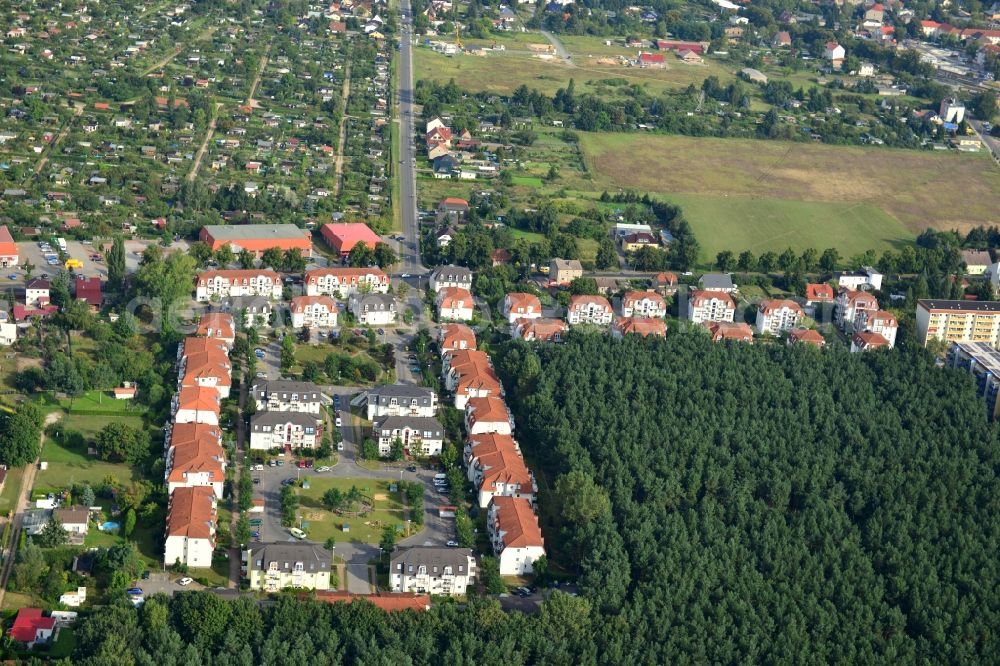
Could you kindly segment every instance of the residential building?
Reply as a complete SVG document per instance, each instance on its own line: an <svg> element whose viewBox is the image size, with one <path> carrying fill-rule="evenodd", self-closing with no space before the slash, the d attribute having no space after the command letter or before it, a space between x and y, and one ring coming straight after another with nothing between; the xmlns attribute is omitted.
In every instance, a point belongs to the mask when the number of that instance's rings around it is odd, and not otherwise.
<svg viewBox="0 0 1000 666"><path fill-rule="evenodd" d="M457 221L464 218L468 213L470 209L468 202L464 199L456 197L447 197L441 201L438 207L439 218L444 219L449 219L453 221ZM452 168L451 172L455 172L455 168ZM448 156L446 154L441 157Z"/></svg>
<svg viewBox="0 0 1000 666"><path fill-rule="evenodd" d="M450 351L469 350L476 350L477 343L474 331L469 327L463 324L445 324L439 327L438 340L438 344L441 354L443 355Z"/></svg>
<svg viewBox="0 0 1000 666"><path fill-rule="evenodd" d="M526 341L555 342L561 342L568 329L566 322L560 319L552 318L538 318L536 319L517 319L511 326L511 335Z"/></svg>
<svg viewBox="0 0 1000 666"><path fill-rule="evenodd" d="M442 287L437 293L435 300L438 311L438 318L442 321L472 321L474 314L474 303L472 294L467 289L459 287Z"/></svg>
<svg viewBox="0 0 1000 666"><path fill-rule="evenodd" d="M376 245L383 240L364 223L337 223L335 224L324 224L321 229L321 235L328 245L342 257L347 257L352 249L359 243L364 243L369 249L374 249Z"/></svg>
<svg viewBox="0 0 1000 666"><path fill-rule="evenodd" d="M704 321L701 325L708 330L713 342L728 341L734 341L751 343L753 338L753 332L749 324L743 323Z"/></svg>
<svg viewBox="0 0 1000 666"><path fill-rule="evenodd" d="M29 308L37 308L45 306L49 304L50 296L50 282L46 279L36 278L31 280L26 284L25 293L25 305Z"/></svg>
<svg viewBox="0 0 1000 666"><path fill-rule="evenodd" d="M830 63L833 69L840 69L844 60L846 53L844 47L835 42L831 41L826 43L824 52L824 56Z"/></svg>
<svg viewBox="0 0 1000 666"><path fill-rule="evenodd" d="M284 411L267 411L254 414L250 420L250 449L255 450L267 450L275 448L289 449L313 449L319 446L322 430L318 425L316 416L306 412Z"/></svg>
<svg viewBox="0 0 1000 666"><path fill-rule="evenodd" d="M227 353L214 349L208 351L190 354L181 358L179 363L178 380L178 387L192 387L213 388L217 390L221 399L229 396L232 382L231 375L232 367Z"/></svg>
<svg viewBox="0 0 1000 666"><path fill-rule="evenodd" d="M218 425L221 412L221 398L217 389L210 387L190 386L181 388L174 396L172 400L172 409L175 423L199 423L211 425Z"/></svg>
<svg viewBox="0 0 1000 666"><path fill-rule="evenodd" d="M464 595L469 585L474 581L476 570L476 560L469 549L433 547L413 547L398 549L392 556L389 567L391 591L438 595Z"/></svg>
<svg viewBox="0 0 1000 666"><path fill-rule="evenodd" d="M69 506L71 507L58 508L53 511L53 515L61 524L64 530L71 535L85 536L88 532L89 526L89 508L82 506Z"/></svg>
<svg viewBox="0 0 1000 666"><path fill-rule="evenodd" d="M582 264L577 260L570 260L555 258L550 261L549 268L549 274L550 282L557 285L567 285L575 279L583 276L583 271Z"/></svg>
<svg viewBox="0 0 1000 666"><path fill-rule="evenodd" d="M654 291L627 291L622 300L622 316L629 317L660 318L665 317L667 309L666 303L662 296Z"/></svg>
<svg viewBox="0 0 1000 666"><path fill-rule="evenodd" d="M349 300L349 307L357 322L362 325L379 326L388 325L396 321L397 312L395 299L390 295L378 293L352 295Z"/></svg>
<svg viewBox="0 0 1000 666"><path fill-rule="evenodd" d="M861 331L854 334L851 339L851 353L870 351L891 347L890 343L884 337L879 334L865 331Z"/></svg>
<svg viewBox="0 0 1000 666"><path fill-rule="evenodd" d="M409 416L432 417L437 413L437 395L430 389L410 384L396 384L376 387L368 390L366 394L367 412L367 420L373 420L382 416Z"/></svg>
<svg viewBox="0 0 1000 666"><path fill-rule="evenodd" d="M709 292L719 292L730 294L737 292L737 287L733 282L731 276L727 274L710 273L702 276L699 282L701 290Z"/></svg>
<svg viewBox="0 0 1000 666"><path fill-rule="evenodd" d="M188 336L178 347L177 359L179 364L186 359L201 354L210 354L215 356L220 359L225 356L228 361L228 354L231 347L225 340L214 338Z"/></svg>
<svg viewBox="0 0 1000 666"><path fill-rule="evenodd" d="M831 285L824 283L807 283L806 288L806 297L807 305L814 305L820 303L832 303L835 298L835 293Z"/></svg>
<svg viewBox="0 0 1000 666"><path fill-rule="evenodd" d="M306 259L312 257L312 248L311 233L292 224L245 224L241 225L211 225L203 227L198 238L207 243L212 250L215 251L228 244L236 255L245 249L259 259L267 249L276 248L284 251L298 249Z"/></svg>
<svg viewBox="0 0 1000 666"><path fill-rule="evenodd" d="M666 337L666 324L662 318L622 317L617 318L612 326L612 337L616 339L620 339L630 334L635 334L644 337L652 336L661 337Z"/></svg>
<svg viewBox="0 0 1000 666"><path fill-rule="evenodd" d="M1000 301L958 301L925 299L917 302L916 319L918 339L921 344L926 346L928 341L934 339L950 342L983 342L995 347L1000 347Z"/></svg>
<svg viewBox="0 0 1000 666"><path fill-rule="evenodd" d="M894 347L898 325L897 319L891 313L881 310L877 310L873 312L863 312L859 313L854 326L854 330L870 332L879 334L887 341L890 348Z"/></svg>
<svg viewBox="0 0 1000 666"><path fill-rule="evenodd" d="M94 309L100 309L103 301L102 290L102 285L100 277L86 277L78 275L75 281L75 298L86 303Z"/></svg>
<svg viewBox="0 0 1000 666"><path fill-rule="evenodd" d="M882 285L883 275L873 268L868 266L863 266L861 270L857 271L838 273L836 277L838 285L841 289L847 288L853 290L880 290Z"/></svg>
<svg viewBox="0 0 1000 666"><path fill-rule="evenodd" d="M989 344L981 342L956 342L950 347L947 358L947 365L952 368L965 371L973 376L976 386L977 393L986 403L989 420L995 420L1000 412L1000 357L1000 352Z"/></svg>
<svg viewBox="0 0 1000 666"><path fill-rule="evenodd" d="M32 649L36 644L49 642L55 632L56 620L53 616L44 617L42 609L25 607L19 609L9 633L13 640L26 645L28 649Z"/></svg>
<svg viewBox="0 0 1000 666"><path fill-rule="evenodd" d="M368 292L388 293L390 282L389 278L385 272L378 268L331 267L310 270L305 273L304 280L306 295L311 296L322 295L337 296L341 298L346 298L353 294Z"/></svg>
<svg viewBox="0 0 1000 666"><path fill-rule="evenodd" d="M501 302L501 310L508 323L513 323L519 319L535 319L542 316L542 309L540 300L536 295L528 293L518 292L508 293Z"/></svg>
<svg viewBox="0 0 1000 666"><path fill-rule="evenodd" d="M234 269L232 270L211 270L199 274L196 280L196 300L204 302L212 300L240 297L261 297L278 301L282 296L282 283L279 274L269 269Z"/></svg>
<svg viewBox="0 0 1000 666"><path fill-rule="evenodd" d="M435 456L441 454L444 438L444 428L435 417L400 416L384 416L377 418L373 425L373 435L379 448L379 454L384 457L390 455L393 443L398 439L402 444L406 454L417 457Z"/></svg>
<svg viewBox="0 0 1000 666"><path fill-rule="evenodd" d="M328 296L305 296L293 297L291 304L291 319L293 328L330 328L337 326L338 312L338 303Z"/></svg>
<svg viewBox="0 0 1000 666"><path fill-rule="evenodd" d="M533 564L545 554L544 543L537 517L528 501L522 498L498 496L492 499L487 513L487 529L493 550L498 560L501 575L520 576L533 573Z"/></svg>
<svg viewBox="0 0 1000 666"><path fill-rule="evenodd" d="M226 462L220 440L207 436L201 436L191 440L186 440L176 437L171 437L171 444L167 454L165 472L168 494L178 488L189 487L207 487L213 490L217 498L221 499L223 495Z"/></svg>
<svg viewBox="0 0 1000 666"><path fill-rule="evenodd" d="M497 434L510 435L514 427L514 422L505 402L499 397L481 397L479 398L470 398L466 404L464 421L466 433L472 435L493 433Z"/></svg>
<svg viewBox="0 0 1000 666"><path fill-rule="evenodd" d="M533 502L537 487L533 476L525 464L519 448L514 440L508 435L490 433L470 436L466 449L467 476L477 490L479 506L485 508L494 496L514 496Z"/></svg>
<svg viewBox="0 0 1000 666"><path fill-rule="evenodd" d="M231 349L235 341L235 322L233 316L227 313L206 313L200 318L196 334L205 337L225 341Z"/></svg>
<svg viewBox="0 0 1000 666"><path fill-rule="evenodd" d="M962 259L966 266L965 274L972 275L980 275L984 274L992 263L989 252L977 250L962 250Z"/></svg>
<svg viewBox="0 0 1000 666"><path fill-rule="evenodd" d="M799 325L805 315L800 305L793 301L786 299L773 299L762 301L758 307L756 321L756 327L760 333L769 333L773 335L779 335L792 329Z"/></svg>
<svg viewBox="0 0 1000 666"><path fill-rule="evenodd" d="M17 266L19 262L19 251L6 224L0 227L0 268L11 268Z"/></svg>
<svg viewBox="0 0 1000 666"><path fill-rule="evenodd" d="M733 299L728 293L721 291L713 291L693 290L689 293L687 313L689 321L697 324L708 321L733 322L735 315L736 305Z"/></svg>
<svg viewBox="0 0 1000 666"><path fill-rule="evenodd" d="M503 388L488 356L484 352L473 350L460 350L446 353L443 358L442 372L446 388L454 393L454 405L457 409L464 410L468 399L474 397L503 396Z"/></svg>
<svg viewBox="0 0 1000 666"><path fill-rule="evenodd" d="M323 405L329 402L315 383L284 380L263 380L251 386L250 394L256 401L258 411L301 412L313 414L320 414Z"/></svg>
<svg viewBox="0 0 1000 666"><path fill-rule="evenodd" d="M250 589L267 592L276 592L290 588L320 590L330 590L330 578L333 557L332 552L317 544L287 541L267 544L253 544L243 555L244 572L249 582Z"/></svg>
<svg viewBox="0 0 1000 666"><path fill-rule="evenodd" d="M677 292L678 286L678 279L677 275L671 272L663 272L656 275L651 282L653 289L665 297L672 296Z"/></svg>
<svg viewBox="0 0 1000 666"><path fill-rule="evenodd" d="M870 312L876 312L879 308L878 302L874 295L867 292L841 288L835 301L835 322L840 329L848 333L853 332L855 323L863 316Z"/></svg>
<svg viewBox="0 0 1000 666"><path fill-rule="evenodd" d="M611 323L614 317L613 309L607 299L603 296L585 295L572 295L567 311L567 321L570 325L583 324L607 325Z"/></svg>
<svg viewBox="0 0 1000 666"><path fill-rule="evenodd" d="M960 124L964 119L966 109L963 103L952 97L945 97L941 102L939 109L939 116L943 122L948 123Z"/></svg>
<svg viewBox="0 0 1000 666"><path fill-rule="evenodd" d="M471 270L465 267L449 265L437 268L432 274L430 280L430 287L435 293L439 292L444 288L450 287L471 290L473 279L473 274Z"/></svg>
<svg viewBox="0 0 1000 666"><path fill-rule="evenodd" d="M169 496L164 553L164 566L171 566L177 563L194 568L209 568L212 562L217 524L217 496L209 486L176 488Z"/></svg>
<svg viewBox="0 0 1000 666"><path fill-rule="evenodd" d="M813 329L801 328L795 328L788 333L787 344L791 345L800 343L807 344L819 347L824 347L826 343L825 339L819 331Z"/></svg>
<svg viewBox="0 0 1000 666"><path fill-rule="evenodd" d="M5 346L12 345L17 339L18 330L17 325L13 320L9 313L5 311L0 311L0 345Z"/></svg>

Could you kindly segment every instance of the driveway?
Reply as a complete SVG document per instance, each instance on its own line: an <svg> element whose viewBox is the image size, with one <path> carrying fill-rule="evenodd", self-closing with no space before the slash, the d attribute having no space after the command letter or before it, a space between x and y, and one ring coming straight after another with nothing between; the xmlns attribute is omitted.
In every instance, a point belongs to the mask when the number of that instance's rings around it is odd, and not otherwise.
<svg viewBox="0 0 1000 666"><path fill-rule="evenodd" d="M134 586L141 588L145 597L159 593L163 593L171 596L177 592L184 591L203 590L207 588L196 582L193 582L186 586L181 586L176 582L185 576L183 575L161 572L152 572L149 579L135 581Z"/></svg>

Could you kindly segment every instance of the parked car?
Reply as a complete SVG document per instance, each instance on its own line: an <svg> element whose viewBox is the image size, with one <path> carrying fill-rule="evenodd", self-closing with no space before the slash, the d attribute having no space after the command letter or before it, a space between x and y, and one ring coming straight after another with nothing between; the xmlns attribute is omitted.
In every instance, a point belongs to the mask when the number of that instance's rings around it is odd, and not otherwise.
<svg viewBox="0 0 1000 666"><path fill-rule="evenodd" d="M254 477L252 480L254 485L260 484L261 480L259 477Z"/></svg>
<svg viewBox="0 0 1000 666"><path fill-rule="evenodd" d="M133 587L126 590L126 594L130 596L142 596L143 592L142 588L138 587Z"/></svg>
<svg viewBox="0 0 1000 666"><path fill-rule="evenodd" d="M445 544L449 547L458 547L459 543L458 542L453 540L450 540Z"/></svg>
<svg viewBox="0 0 1000 666"><path fill-rule="evenodd" d="M340 441L337 445L337 450L341 452L344 451L344 441Z"/></svg>
<svg viewBox="0 0 1000 666"><path fill-rule="evenodd" d="M141 577L144 581L150 579L151 573L148 569L142 573Z"/></svg>
<svg viewBox="0 0 1000 666"><path fill-rule="evenodd" d="M251 533L251 537L255 539L259 539L260 537L260 532L258 531L252 531Z"/></svg>
<svg viewBox="0 0 1000 666"><path fill-rule="evenodd" d="M311 459L307 459L305 462L305 467L308 468L312 468L315 462Z"/></svg>
<svg viewBox="0 0 1000 666"><path fill-rule="evenodd" d="M330 471L331 467L327 466L322 466L315 469L316 473L321 473Z"/></svg>
<svg viewBox="0 0 1000 666"><path fill-rule="evenodd" d="M415 472L417 471L417 467L414 465L410 465L405 469L410 472Z"/></svg>
<svg viewBox="0 0 1000 666"><path fill-rule="evenodd" d="M342 427L342 418L338 415L335 420L335 424L338 428Z"/></svg>
<svg viewBox="0 0 1000 666"><path fill-rule="evenodd" d="M289 533L297 539L302 539L306 538L306 533L300 529L293 527L289 529Z"/></svg>
<svg viewBox="0 0 1000 666"><path fill-rule="evenodd" d="M259 348L254 350L254 352L255 356L259 359L264 359L266 354L264 350Z"/></svg>
<svg viewBox="0 0 1000 666"><path fill-rule="evenodd" d="M256 471L263 471L264 467L264 465L262 464L256 464L253 469Z"/></svg>
<svg viewBox="0 0 1000 666"><path fill-rule="evenodd" d="M189 577L182 577L178 582L178 584L182 586L186 586L192 583L193 579Z"/></svg>

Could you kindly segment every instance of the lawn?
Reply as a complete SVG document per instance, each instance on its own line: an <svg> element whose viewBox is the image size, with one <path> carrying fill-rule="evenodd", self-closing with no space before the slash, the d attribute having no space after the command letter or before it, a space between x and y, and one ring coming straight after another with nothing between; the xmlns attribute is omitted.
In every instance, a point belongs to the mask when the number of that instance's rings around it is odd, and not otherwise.
<svg viewBox="0 0 1000 666"><path fill-rule="evenodd" d="M109 421L109 417L95 416L67 415L61 422L61 431L74 430L83 435L82 441L67 442L46 437L40 458L42 462L48 463L47 469L38 471L35 481L35 486L45 488L66 488L76 483L87 482L93 485L99 484L109 475L117 478L119 482L128 483L140 479L141 475L138 471L125 464L104 462L87 454L87 440ZM142 427L141 418L122 416L114 419L136 427Z"/></svg>
<svg viewBox="0 0 1000 666"><path fill-rule="evenodd" d="M986 156L895 149L830 146L819 144L638 134L581 133L581 145L594 180L580 184L581 189L609 189L628 188L665 194L686 206L685 214L703 245L705 259L721 248L754 250L836 246L845 256L870 247L881 249L907 241L925 228L962 229L993 222L1000 202L1000 174Z"/></svg>
<svg viewBox="0 0 1000 666"><path fill-rule="evenodd" d="M25 467L17 467L9 468L2 492L0 495L0 514L5 515L13 509L20 491Z"/></svg>
<svg viewBox="0 0 1000 666"><path fill-rule="evenodd" d="M511 180L513 185L520 186L526 186L530 187L541 188L544 184L542 179L538 177L522 176L514 176Z"/></svg>
<svg viewBox="0 0 1000 666"><path fill-rule="evenodd" d="M114 398L110 392L98 391L91 391L72 399L67 398L61 401L61 405L67 410L75 414L94 413L101 415L115 414L141 416L146 411L144 406L131 400L119 400Z"/></svg>
<svg viewBox="0 0 1000 666"><path fill-rule="evenodd" d="M309 538L322 544L332 535L338 542L347 541L358 543L378 543L381 538L383 527L387 525L404 525L403 511L404 506L399 499L399 493L389 493L390 481L359 478L329 478L310 476L310 489L298 489L301 504L298 514L307 525ZM337 488L346 492L353 486L357 486L366 496L374 497L374 510L366 516L348 518L337 516L323 508L321 501L322 496L329 488ZM343 524L350 525L350 531L345 533L342 529Z"/></svg>

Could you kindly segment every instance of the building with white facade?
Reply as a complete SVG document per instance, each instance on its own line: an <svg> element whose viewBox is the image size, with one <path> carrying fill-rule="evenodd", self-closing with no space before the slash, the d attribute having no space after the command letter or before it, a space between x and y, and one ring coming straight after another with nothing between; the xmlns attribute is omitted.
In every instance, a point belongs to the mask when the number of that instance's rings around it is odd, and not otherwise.
<svg viewBox="0 0 1000 666"><path fill-rule="evenodd" d="M244 573L249 582L250 589L267 592L275 592L291 588L299 589L330 590L333 553L317 544L287 541L277 543L255 544L243 553L243 561Z"/></svg>
<svg viewBox="0 0 1000 666"><path fill-rule="evenodd" d="M435 299L439 320L444 321L469 321L473 319L474 313L474 301L471 292L464 288L456 287L443 287L438 291Z"/></svg>
<svg viewBox="0 0 1000 666"><path fill-rule="evenodd" d="M773 335L778 335L791 330L799 325L805 315L801 306L794 301L786 299L773 299L762 301L758 307L756 321L756 327L760 333L769 333Z"/></svg>
<svg viewBox="0 0 1000 666"><path fill-rule="evenodd" d="M230 270L214 270L203 272L196 277L195 299L202 302L218 299L255 296L275 300L281 299L282 293L282 282L278 273L268 269L234 269Z"/></svg>
<svg viewBox="0 0 1000 666"><path fill-rule="evenodd" d="M542 307L539 298L534 294L519 292L506 294L501 303L501 310L508 323L513 323L519 319L535 319L542 316Z"/></svg>
<svg viewBox="0 0 1000 666"><path fill-rule="evenodd" d="M437 268L432 274L430 280L431 289L435 292L439 292L442 288L451 287L472 290L473 274L471 270L465 267L450 265Z"/></svg>
<svg viewBox="0 0 1000 666"><path fill-rule="evenodd" d="M665 317L667 308L664 298L658 293L654 291L627 291L622 299L622 315L626 317L657 318Z"/></svg>
<svg viewBox="0 0 1000 666"><path fill-rule="evenodd" d="M497 496L491 499L487 515L487 529L492 547L498 560L501 575L519 576L534 573L533 564L545 554L544 543L537 517L528 501L522 498Z"/></svg>
<svg viewBox="0 0 1000 666"><path fill-rule="evenodd" d="M331 297L323 295L313 296L306 295L293 298L291 304L291 311L292 327L297 328L331 328L337 326L338 314L338 305Z"/></svg>
<svg viewBox="0 0 1000 666"><path fill-rule="evenodd" d="M430 389L410 384L381 385L368 390L366 394L367 412L367 420L373 420L382 416L412 416L433 417L437 412L437 395Z"/></svg>
<svg viewBox="0 0 1000 666"><path fill-rule="evenodd" d="M689 320L696 324L708 321L713 322L734 322L736 306L732 296L726 292L716 291L693 290L689 293L687 315Z"/></svg>
<svg viewBox="0 0 1000 666"><path fill-rule="evenodd" d="M179 487L171 493L169 498L164 551L164 566L171 566L178 563L195 568L209 568L212 563L217 523L217 498L211 487Z"/></svg>
<svg viewBox="0 0 1000 666"><path fill-rule="evenodd" d="M397 311L395 299L388 294L370 293L351 295L349 302L349 307L357 322L362 325L379 326L388 325L396 321Z"/></svg>
<svg viewBox="0 0 1000 666"><path fill-rule="evenodd" d="M379 448L379 455L384 457L390 455L393 443L398 439L402 444L406 454L417 457L440 455L444 440L444 428L435 417L400 416L384 416L377 419L373 425L373 436Z"/></svg>
<svg viewBox="0 0 1000 666"><path fill-rule="evenodd" d="M604 296L588 295L572 295L567 312L567 323L571 325L583 324L610 325L614 317L613 310L608 300Z"/></svg>
<svg viewBox="0 0 1000 666"><path fill-rule="evenodd" d="M323 431L317 422L317 416L306 412L288 411L266 411L254 414L250 421L250 449L255 450L267 450L275 448L292 449L302 448L307 449L318 448Z"/></svg>
<svg viewBox="0 0 1000 666"><path fill-rule="evenodd" d="M305 291L307 296L327 295L345 298L358 293L387 293L390 285L390 280L386 273L378 268L331 267L314 269L305 272L304 281Z"/></svg>
<svg viewBox="0 0 1000 666"><path fill-rule="evenodd" d="M413 547L398 549L392 556L389 569L390 577L390 591L397 592L440 595L465 595L468 587L474 580L476 572L476 561L469 549L433 547Z"/></svg>

